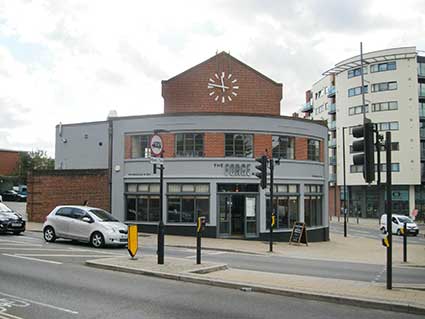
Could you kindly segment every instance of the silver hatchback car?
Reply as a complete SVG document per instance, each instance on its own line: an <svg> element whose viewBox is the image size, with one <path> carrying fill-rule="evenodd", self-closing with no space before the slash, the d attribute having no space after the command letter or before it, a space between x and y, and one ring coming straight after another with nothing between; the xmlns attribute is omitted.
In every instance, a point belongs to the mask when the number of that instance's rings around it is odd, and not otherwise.
<svg viewBox="0 0 425 319"><path fill-rule="evenodd" d="M126 245L128 238L128 227L114 218L111 214L104 210L98 208L83 206L58 206L47 216L43 226L43 231L44 239L48 242L53 242L58 238L71 239L90 243L97 248L107 245Z"/></svg>

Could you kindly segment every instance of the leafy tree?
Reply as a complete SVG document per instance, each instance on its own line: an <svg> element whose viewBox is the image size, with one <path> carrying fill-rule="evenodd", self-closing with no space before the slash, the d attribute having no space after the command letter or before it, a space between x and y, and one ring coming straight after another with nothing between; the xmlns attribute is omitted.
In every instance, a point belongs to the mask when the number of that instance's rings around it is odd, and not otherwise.
<svg viewBox="0 0 425 319"><path fill-rule="evenodd" d="M17 168L14 175L20 176L25 182L28 172L34 170L54 170L54 159L47 156L47 152L42 150L36 150L38 151L24 152L20 152L19 161Z"/></svg>

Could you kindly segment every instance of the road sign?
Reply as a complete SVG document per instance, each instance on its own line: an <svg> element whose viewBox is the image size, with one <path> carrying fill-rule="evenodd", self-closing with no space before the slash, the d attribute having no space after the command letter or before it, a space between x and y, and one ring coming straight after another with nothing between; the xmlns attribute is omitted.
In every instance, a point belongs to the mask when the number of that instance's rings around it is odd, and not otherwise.
<svg viewBox="0 0 425 319"><path fill-rule="evenodd" d="M150 145L151 153L155 156L160 156L163 151L163 143L162 139L159 135L155 134L156 135L153 135L150 141Z"/></svg>
<svg viewBox="0 0 425 319"><path fill-rule="evenodd" d="M151 157L150 159L150 163L152 164L163 165L163 158L159 157Z"/></svg>
<svg viewBox="0 0 425 319"><path fill-rule="evenodd" d="M129 225L128 228L128 252L133 259L136 254L138 249L138 232L137 225Z"/></svg>

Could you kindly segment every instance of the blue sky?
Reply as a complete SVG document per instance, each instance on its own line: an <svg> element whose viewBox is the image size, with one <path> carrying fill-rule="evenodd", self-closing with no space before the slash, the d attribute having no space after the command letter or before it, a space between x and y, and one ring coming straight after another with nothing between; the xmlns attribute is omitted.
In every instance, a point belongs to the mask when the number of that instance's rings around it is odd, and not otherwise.
<svg viewBox="0 0 425 319"><path fill-rule="evenodd" d="M303 102L305 90L321 77L321 73L339 61L358 54L361 40L366 52L392 47L413 46L425 51L425 3L420 0L390 1L288 0L237 0L183 1L168 1L60 0L0 0L0 125L0 149L45 150L54 157L54 128L59 122L68 123L104 120L111 109L115 109L119 116L162 113L161 82L205 60L219 51L225 51L283 85L282 114L289 114L298 110Z"/></svg>

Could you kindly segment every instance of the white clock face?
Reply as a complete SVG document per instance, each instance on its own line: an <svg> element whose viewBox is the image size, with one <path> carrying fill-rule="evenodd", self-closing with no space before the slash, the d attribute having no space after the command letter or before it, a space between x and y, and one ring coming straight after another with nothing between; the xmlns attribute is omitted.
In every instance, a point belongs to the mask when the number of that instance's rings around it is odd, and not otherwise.
<svg viewBox="0 0 425 319"><path fill-rule="evenodd" d="M211 96L215 101L223 104L227 102L231 102L237 95L238 97L238 91L239 87L238 80L230 74L226 75L225 72L221 72L221 74L215 73L213 77L209 78L208 86L209 92L209 96Z"/></svg>

